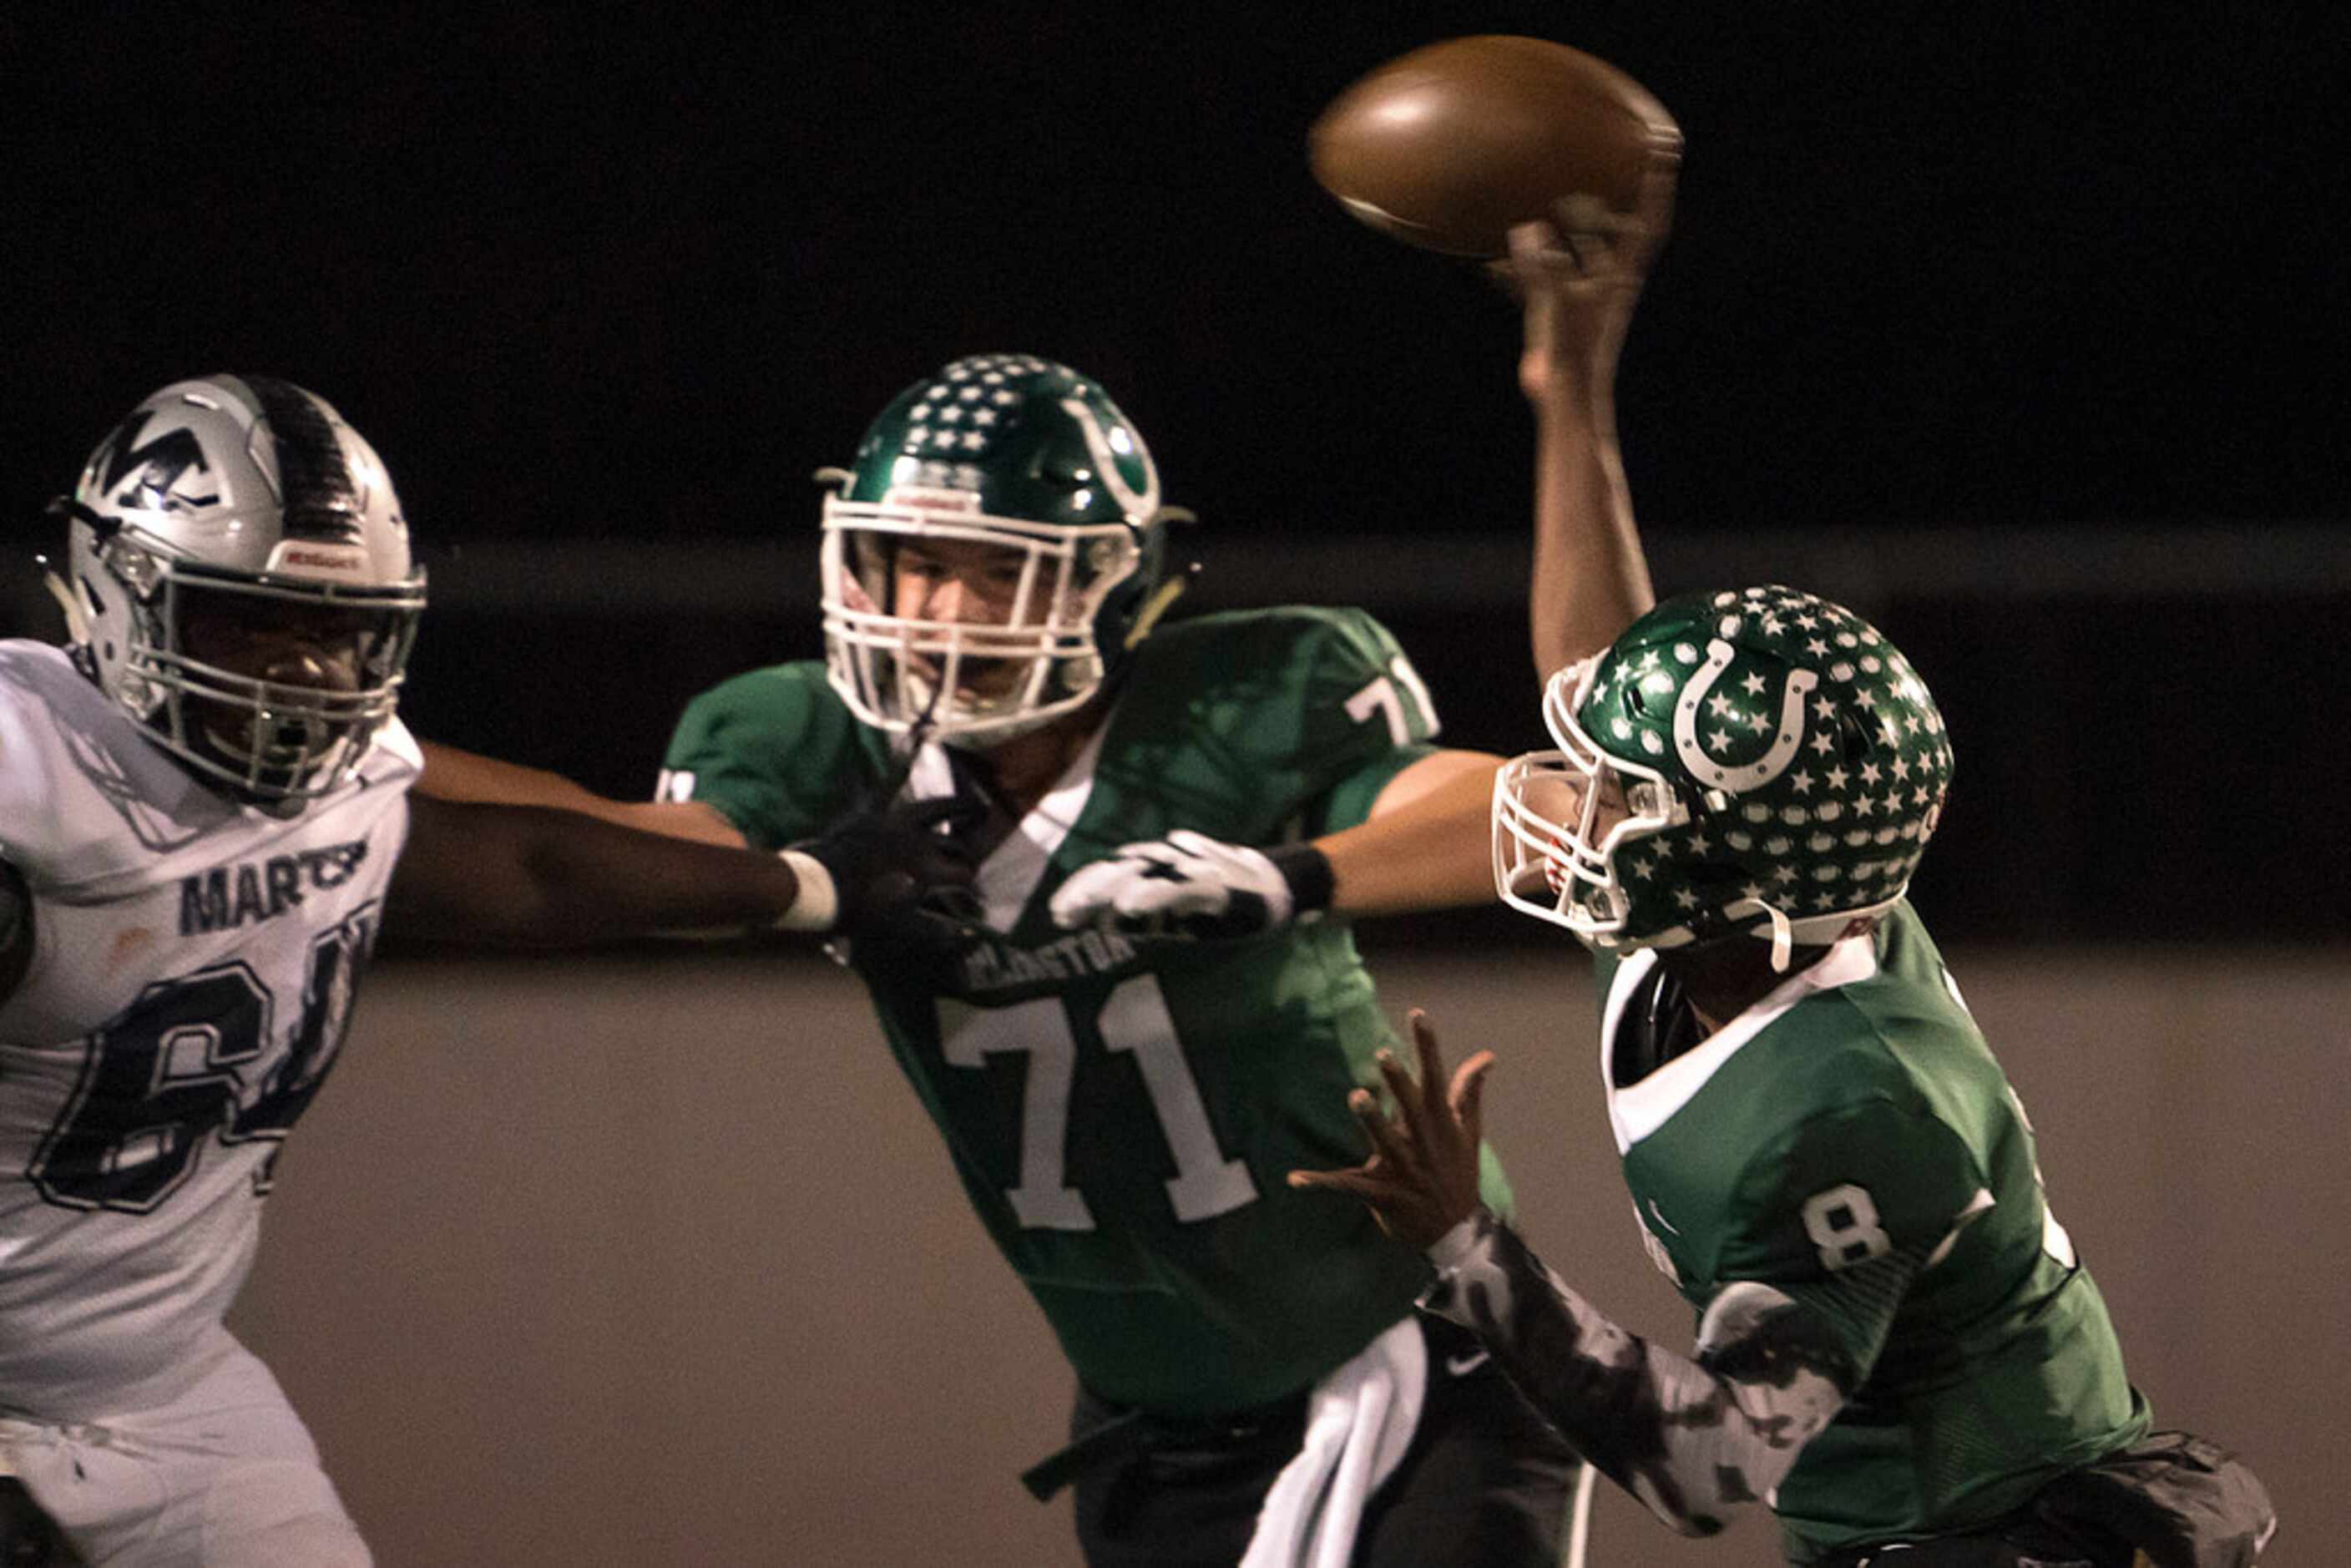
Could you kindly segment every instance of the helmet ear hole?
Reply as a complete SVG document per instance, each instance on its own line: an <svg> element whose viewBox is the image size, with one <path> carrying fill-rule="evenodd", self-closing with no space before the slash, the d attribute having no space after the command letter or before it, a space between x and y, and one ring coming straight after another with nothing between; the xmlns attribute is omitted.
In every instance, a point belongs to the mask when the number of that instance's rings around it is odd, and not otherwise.
<svg viewBox="0 0 2351 1568"><path fill-rule="evenodd" d="M1837 738L1844 762L1855 765L1865 759L1876 745L1876 736L1851 710L1840 710L1836 718Z"/></svg>
<svg viewBox="0 0 2351 1568"><path fill-rule="evenodd" d="M1716 861L1702 861L1686 863L1678 868L1678 874L1687 884L1700 889L1728 887L1745 881L1750 873L1736 864Z"/></svg>

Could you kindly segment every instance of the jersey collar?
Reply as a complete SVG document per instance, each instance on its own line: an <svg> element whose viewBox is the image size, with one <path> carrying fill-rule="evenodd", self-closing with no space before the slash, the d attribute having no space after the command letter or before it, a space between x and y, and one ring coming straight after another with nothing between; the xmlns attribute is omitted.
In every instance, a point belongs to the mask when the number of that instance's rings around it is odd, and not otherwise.
<svg viewBox="0 0 2351 1568"><path fill-rule="evenodd" d="M1049 862L1083 811L1094 787L1097 762L1109 723L1099 724L1049 791L981 862L976 881L987 925L999 932L1010 932L1037 889ZM909 773L905 792L917 800L952 796L956 786L945 746L931 740L917 753Z"/></svg>
<svg viewBox="0 0 2351 1568"><path fill-rule="evenodd" d="M1656 949L1643 949L1618 966L1607 999L1601 1035L1601 1070L1612 1129L1620 1155L1658 1129L1701 1090L1721 1066L1778 1019L1807 998L1873 977L1878 969L1874 931L1840 938L1823 957L1789 978L1698 1045L1671 1060L1638 1082L1620 1089L1614 1086L1610 1066L1614 1040L1629 1000L1658 958Z"/></svg>

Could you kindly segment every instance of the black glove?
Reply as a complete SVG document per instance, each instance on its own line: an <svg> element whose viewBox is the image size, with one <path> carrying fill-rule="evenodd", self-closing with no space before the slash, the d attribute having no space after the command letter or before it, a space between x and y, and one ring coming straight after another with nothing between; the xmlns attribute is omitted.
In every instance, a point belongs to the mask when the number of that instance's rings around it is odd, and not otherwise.
<svg viewBox="0 0 2351 1568"><path fill-rule="evenodd" d="M984 806L958 797L891 804L843 817L819 838L791 846L782 853L802 878L801 893L785 924L789 929L956 941L968 940L981 913L974 886L978 857L970 837L984 815Z"/></svg>

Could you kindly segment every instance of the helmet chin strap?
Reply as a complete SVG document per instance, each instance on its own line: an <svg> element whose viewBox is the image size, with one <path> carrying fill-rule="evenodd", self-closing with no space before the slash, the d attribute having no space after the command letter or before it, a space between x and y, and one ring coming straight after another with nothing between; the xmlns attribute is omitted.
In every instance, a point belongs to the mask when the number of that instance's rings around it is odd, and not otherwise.
<svg viewBox="0 0 2351 1568"><path fill-rule="evenodd" d="M1759 899L1745 898L1725 906L1723 912L1727 917L1735 918L1759 913L1768 916L1771 926L1771 967L1775 974L1785 974L1792 958L1792 925L1780 909Z"/></svg>
<svg viewBox="0 0 2351 1568"><path fill-rule="evenodd" d="M1188 583L1181 574L1165 579L1144 601L1123 641L1123 647L1131 651L1141 643L1176 599L1186 591Z"/></svg>
<svg viewBox="0 0 2351 1568"><path fill-rule="evenodd" d="M929 694L919 715L913 721L906 733L904 759L883 799L884 804L894 800L910 777L921 751L931 737L936 711L944 695L944 683L930 684Z"/></svg>

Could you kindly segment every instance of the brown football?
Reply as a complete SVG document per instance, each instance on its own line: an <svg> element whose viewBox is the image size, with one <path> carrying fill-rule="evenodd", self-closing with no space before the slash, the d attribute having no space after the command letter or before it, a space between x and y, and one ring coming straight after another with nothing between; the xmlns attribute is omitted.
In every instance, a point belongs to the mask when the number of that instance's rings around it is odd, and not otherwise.
<svg viewBox="0 0 2351 1568"><path fill-rule="evenodd" d="M1659 101L1625 73L1589 55L1547 40L1509 36L1473 36L1434 43L1382 66L1346 89L1319 116L1309 135L1310 165L1316 180L1359 220L1411 244L1454 255L1491 257L1506 253L1508 230L1516 224L1552 215L1562 197L1596 195L1619 211L1633 212L1646 170L1661 162L1669 169L1678 161L1683 138Z"/></svg>

